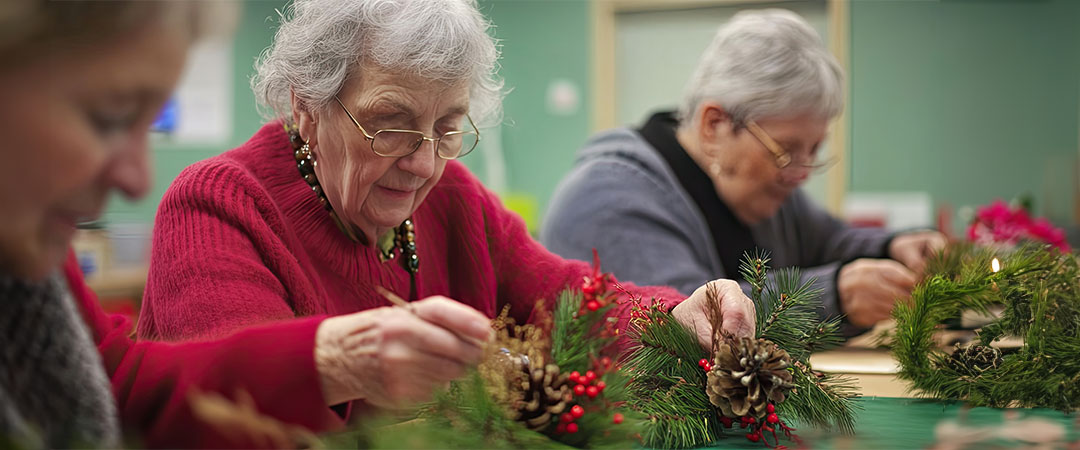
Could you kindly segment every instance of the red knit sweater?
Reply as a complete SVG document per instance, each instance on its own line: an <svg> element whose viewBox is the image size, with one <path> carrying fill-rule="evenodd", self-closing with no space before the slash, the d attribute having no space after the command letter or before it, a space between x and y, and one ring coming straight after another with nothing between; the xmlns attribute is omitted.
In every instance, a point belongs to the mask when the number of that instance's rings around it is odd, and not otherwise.
<svg viewBox="0 0 1080 450"><path fill-rule="evenodd" d="M219 341L175 344L156 342L134 342L130 337L132 325L128 318L120 315L109 316L102 310L96 296L86 287L73 252L64 266L64 274L72 294L100 352L115 395L124 432L150 447L188 448L193 447L260 447L269 444L254 430L237 430L234 424L218 425L197 419L191 408L188 396L195 392L214 393L238 402L237 393L244 391L251 395L259 412L288 423L301 425L315 431L323 431L342 426L342 419L325 406L313 354L316 330L323 317L271 324L250 328Z"/></svg>
<svg viewBox="0 0 1080 450"><path fill-rule="evenodd" d="M405 297L409 291L409 275L396 260L382 263L375 248L351 242L336 226L298 172L291 145L280 123L265 124L244 146L190 166L179 175L162 200L155 224L150 273L138 328L139 337L172 340L212 337L271 320L318 314L344 314L389 305L373 288L381 285ZM528 319L537 299L553 300L562 289L581 286L582 277L592 272L587 263L565 260L547 251L528 234L521 218L507 210L460 162L450 161L442 177L413 216L420 267L417 277L418 298L440 294L467 304L493 318L506 304L519 323ZM670 308L684 297L670 287L627 287L647 299L660 297ZM629 315L625 307L619 313L624 322Z"/></svg>

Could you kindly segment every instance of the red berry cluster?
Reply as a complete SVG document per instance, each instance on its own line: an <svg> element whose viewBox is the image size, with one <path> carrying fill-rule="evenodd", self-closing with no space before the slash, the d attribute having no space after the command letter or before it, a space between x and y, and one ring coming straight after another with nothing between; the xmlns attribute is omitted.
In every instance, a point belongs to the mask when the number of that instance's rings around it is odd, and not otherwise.
<svg viewBox="0 0 1080 450"><path fill-rule="evenodd" d="M585 415L585 411L583 407L579 405L574 405L569 412L563 413L560 417L559 423L556 427L556 432L561 433L570 433L572 434L578 432L579 428L578 424L574 422Z"/></svg>
<svg viewBox="0 0 1080 450"><path fill-rule="evenodd" d="M609 282L614 282L614 277L610 274L601 272L599 258L596 249L593 249L594 262L593 263L593 273L589 276L584 277L582 289L584 300L583 308L591 312L596 311L610 303L613 296L609 294Z"/></svg>
<svg viewBox="0 0 1080 450"><path fill-rule="evenodd" d="M590 398L594 398L602 392L606 387L605 382L597 379L597 374L593 370L589 370L583 375L576 371L572 372L569 376L570 383L575 384L572 390L575 396L587 396Z"/></svg>
<svg viewBox="0 0 1080 450"><path fill-rule="evenodd" d="M583 402L587 400L583 398L594 399L600 395L606 389L606 383L599 378L602 374L615 368L612 358L604 356L593 362L594 370L588 370L583 374L575 370L569 374L568 379L574 386L572 390L573 396L579 397L578 401ZM579 431L579 427L576 421L585 415L586 411L582 405L578 404L571 407L569 411L561 415L555 429L556 433L575 433ZM612 418L613 424L621 424L624 420L623 414L615 413Z"/></svg>
<svg viewBox="0 0 1080 450"><path fill-rule="evenodd" d="M768 448L785 449L786 447L779 444L779 438L776 432L778 429L788 438L795 442L797 445L802 446L802 442L797 435L791 433L796 430L783 423L775 411L775 407L772 403L767 406L767 414L763 421L759 422L756 418L749 416L745 416L738 418L740 423L740 428L747 429L748 433L744 436L751 442L763 442ZM727 417L720 417L721 422L725 428L732 428L734 423L734 419ZM771 433L773 440L773 445L766 438L765 433Z"/></svg>
<svg viewBox="0 0 1080 450"><path fill-rule="evenodd" d="M703 370L707 372L711 371L712 367L713 367L709 360L704 358L700 360L699 360L698 364Z"/></svg>

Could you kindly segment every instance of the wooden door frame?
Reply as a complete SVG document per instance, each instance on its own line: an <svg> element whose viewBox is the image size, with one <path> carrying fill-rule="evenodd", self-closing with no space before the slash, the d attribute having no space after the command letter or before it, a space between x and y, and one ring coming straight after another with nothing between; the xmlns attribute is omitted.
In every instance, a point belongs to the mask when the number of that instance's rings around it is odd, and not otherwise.
<svg viewBox="0 0 1080 450"><path fill-rule="evenodd" d="M616 15L620 13L695 8L715 6L752 5L756 3L772 3L776 0L591 0L592 40L592 70L591 91L592 113L591 128L595 132L616 127L615 48L615 31ZM848 165L849 119L846 106L841 113L830 125L829 147L836 164L827 174L826 208L835 215L841 215L848 182ZM828 47L838 61L847 77L848 81L844 91L844 104L848 106L848 93L850 89L850 0L826 0L828 24Z"/></svg>

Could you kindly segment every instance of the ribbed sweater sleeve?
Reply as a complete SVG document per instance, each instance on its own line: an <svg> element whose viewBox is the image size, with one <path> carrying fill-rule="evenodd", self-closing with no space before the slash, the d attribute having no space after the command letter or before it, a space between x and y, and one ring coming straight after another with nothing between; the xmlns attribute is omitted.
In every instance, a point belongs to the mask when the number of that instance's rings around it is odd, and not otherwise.
<svg viewBox="0 0 1080 450"><path fill-rule="evenodd" d="M340 417L325 406L314 358L315 332L324 317L318 316L249 328L220 340L176 344L131 340L131 321L123 316L106 314L84 282L76 260L72 253L64 267L64 276L96 343L111 381L121 420L126 432L133 434L147 447L229 447L252 448L265 445L270 441L256 433L241 433L204 420L193 413L190 400L193 393L215 393L236 402L241 391L253 397L258 412L289 424L299 425L318 432L340 428L343 424Z"/></svg>
<svg viewBox="0 0 1080 450"><path fill-rule="evenodd" d="M216 337L248 325L295 317L294 302L305 295L298 292L288 292L287 286L307 286L311 284L298 279L292 284L283 283L281 277L297 278L296 260L275 232L274 228L284 226L277 219L280 215L260 185L241 166L218 159L195 164L182 172L162 200L156 219L148 283L138 329L141 338L169 340Z"/></svg>
<svg viewBox="0 0 1080 450"><path fill-rule="evenodd" d="M492 251L493 268L498 275L498 296L501 304L509 303L516 314L516 320L527 320L522 315L531 312L537 299L545 299L551 309L560 292L568 288L581 290L583 278L593 273L591 266L584 262L565 259L547 250L529 234L523 220L517 214L505 209L498 197L477 182L480 195L479 202L483 208L485 221L488 225L487 235ZM631 283L621 283L628 292L640 297L646 307L656 300L669 310L686 298L673 288L665 286L638 286ZM620 295L620 304L614 312L618 319L617 328L625 330L630 318L630 303L625 295ZM625 350L631 343L624 337L615 343L618 351ZM604 256L600 254L602 267Z"/></svg>

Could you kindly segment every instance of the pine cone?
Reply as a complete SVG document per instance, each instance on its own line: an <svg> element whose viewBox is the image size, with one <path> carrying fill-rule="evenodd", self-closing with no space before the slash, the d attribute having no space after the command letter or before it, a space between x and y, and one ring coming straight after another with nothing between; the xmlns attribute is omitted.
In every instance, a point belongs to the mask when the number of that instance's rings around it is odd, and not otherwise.
<svg viewBox="0 0 1080 450"><path fill-rule="evenodd" d="M971 345L964 347L957 345L956 349L946 361L947 366L960 373L965 373L972 376L977 376L988 369L995 368L1002 364L1003 360L1001 352L996 348L987 346L975 345Z"/></svg>
<svg viewBox="0 0 1080 450"><path fill-rule="evenodd" d="M521 376L512 382L514 388L519 388L522 394L519 401L514 405L512 418L525 423L530 429L539 430L545 427L567 409L569 403L572 399L572 392L568 374L561 374L558 365L550 364L543 367L533 367L527 363L522 368Z"/></svg>
<svg viewBox="0 0 1080 450"><path fill-rule="evenodd" d="M760 418L767 414L767 406L769 402L779 403L784 401L786 393L794 387L792 374L787 370L791 365L791 359L786 351L778 348L773 342L762 339L739 338L723 340L714 356L713 365L707 376L708 382L707 390L711 403L719 408L724 416L733 418L745 416Z"/></svg>

